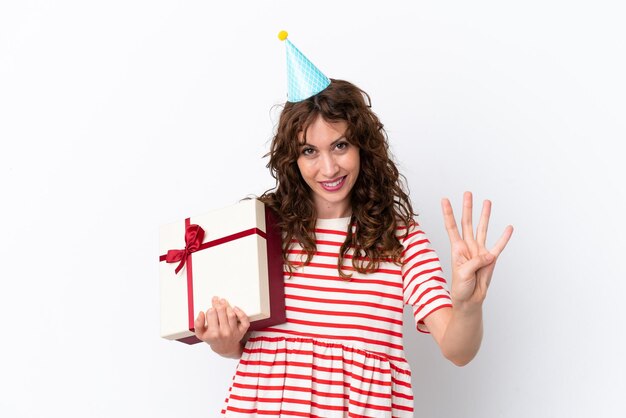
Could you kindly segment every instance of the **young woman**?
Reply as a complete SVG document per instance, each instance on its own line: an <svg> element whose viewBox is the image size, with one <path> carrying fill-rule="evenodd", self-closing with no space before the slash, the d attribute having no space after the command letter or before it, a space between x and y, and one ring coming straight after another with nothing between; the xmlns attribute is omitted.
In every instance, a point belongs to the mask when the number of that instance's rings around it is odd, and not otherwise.
<svg viewBox="0 0 626 418"><path fill-rule="evenodd" d="M278 214L283 234L287 323L246 334L249 323L244 312L215 297L212 308L196 317L196 335L222 356L240 359L223 412L225 416L413 417L413 398L409 368L402 341L402 316L404 304L412 305L417 330L431 334L444 356L457 365L465 365L477 354L482 338L482 307L497 259L513 232L509 225L491 251L485 247L491 202L485 200L476 233L472 225L472 195L465 192L460 234L448 199L442 201L445 224L452 246L452 281L449 293L439 261L418 223L394 162L390 158L384 127L370 108L368 95L349 82L333 79L328 87L310 98L285 105L270 149L268 166L278 185L260 198Z"/></svg>

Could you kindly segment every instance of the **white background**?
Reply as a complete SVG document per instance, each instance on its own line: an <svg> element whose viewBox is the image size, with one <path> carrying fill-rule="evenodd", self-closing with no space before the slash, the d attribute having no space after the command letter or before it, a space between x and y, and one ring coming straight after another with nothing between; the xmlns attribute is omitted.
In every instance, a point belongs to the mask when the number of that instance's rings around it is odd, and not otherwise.
<svg viewBox="0 0 626 418"><path fill-rule="evenodd" d="M0 252L2 263L0 389L1 417L213 417L219 412L236 363L213 355L206 345L187 346L158 338L158 225L224 206L273 186L263 160L286 89L284 46L275 38L279 29L289 30L291 40L330 77L349 79L367 91L389 134L392 150L409 183L413 202L449 276L449 248L439 208L441 197L450 197L458 214L463 190L472 190L477 200L493 199L491 243L509 223L517 230L498 265L485 307L485 337L479 357L462 369L443 361L431 337L416 333L408 315L406 346L413 369L417 415L423 417L626 417L626 374L624 252L625 172L621 147L626 137L626 75L624 9L619 1L422 1L409 3L354 1L124 1L3 1L0 7Z"/></svg>

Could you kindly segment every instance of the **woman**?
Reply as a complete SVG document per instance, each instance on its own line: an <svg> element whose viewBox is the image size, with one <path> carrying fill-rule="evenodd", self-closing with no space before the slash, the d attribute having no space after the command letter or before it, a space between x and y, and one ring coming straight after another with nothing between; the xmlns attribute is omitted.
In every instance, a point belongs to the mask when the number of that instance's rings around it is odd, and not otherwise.
<svg viewBox="0 0 626 418"><path fill-rule="evenodd" d="M398 171L390 157L384 127L370 108L368 95L348 81L332 80L327 88L305 100L285 104L271 147L268 166L277 182L277 187L260 198L278 214L283 234L287 323L246 334L249 323L245 313L214 297L213 307L196 318L196 335L220 355L240 359L223 414L227 416L279 415L284 416L414 416L409 365L405 358L402 342L402 314L404 304L412 305L417 329L431 334L444 356L457 365L465 365L477 354L482 337L482 307L497 258L512 235L512 227L507 227L496 245L488 252L485 245L491 203L485 200L476 234L472 226L472 197L469 192L464 195L461 238L449 201L441 201L444 217L452 248L452 284L448 293L439 261L419 225L413 220L414 212Z"/></svg>

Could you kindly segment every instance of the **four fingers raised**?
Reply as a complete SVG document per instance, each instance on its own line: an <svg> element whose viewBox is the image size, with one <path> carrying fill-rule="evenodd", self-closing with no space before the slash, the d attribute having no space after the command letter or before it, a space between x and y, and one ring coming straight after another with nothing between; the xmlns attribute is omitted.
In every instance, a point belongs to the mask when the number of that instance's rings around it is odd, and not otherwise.
<svg viewBox="0 0 626 418"><path fill-rule="evenodd" d="M508 225L503 233L490 252L497 257L503 251L511 237L514 229L512 225Z"/></svg>
<svg viewBox="0 0 626 418"><path fill-rule="evenodd" d="M444 222L451 244L462 239L459 233L452 207L449 200L447 198L443 198L441 203L444 218Z"/></svg>
<svg viewBox="0 0 626 418"><path fill-rule="evenodd" d="M465 192L463 199L463 210L461 222L462 228L462 238L459 232L453 210L448 198L443 198L441 202L445 227L447 231L451 245L460 240L464 241L478 251L485 249L492 204L490 200L484 200L478 227L477 225L476 238L474 238L472 219L472 215L473 205L471 192ZM496 257L504 250L513 232L513 227L509 224L498 241L490 251Z"/></svg>
<svg viewBox="0 0 626 418"><path fill-rule="evenodd" d="M472 194L469 192L465 192L463 198L463 207L461 223L462 227L462 233L463 239L467 242L474 242L474 236L472 220L473 202Z"/></svg>
<svg viewBox="0 0 626 418"><path fill-rule="evenodd" d="M488 226L491 210L491 201L487 200L483 201L483 206L479 223L477 227L476 236L476 240L478 244L481 248L485 248Z"/></svg>

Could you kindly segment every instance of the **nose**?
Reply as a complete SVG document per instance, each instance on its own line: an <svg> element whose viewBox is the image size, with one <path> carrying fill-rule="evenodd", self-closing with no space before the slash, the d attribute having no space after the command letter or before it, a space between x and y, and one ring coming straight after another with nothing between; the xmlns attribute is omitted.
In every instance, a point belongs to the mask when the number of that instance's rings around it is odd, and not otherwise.
<svg viewBox="0 0 626 418"><path fill-rule="evenodd" d="M320 170L321 174L328 179L333 179L339 172L339 166L335 158L336 157L329 153L323 153L321 157L320 164L321 162Z"/></svg>

